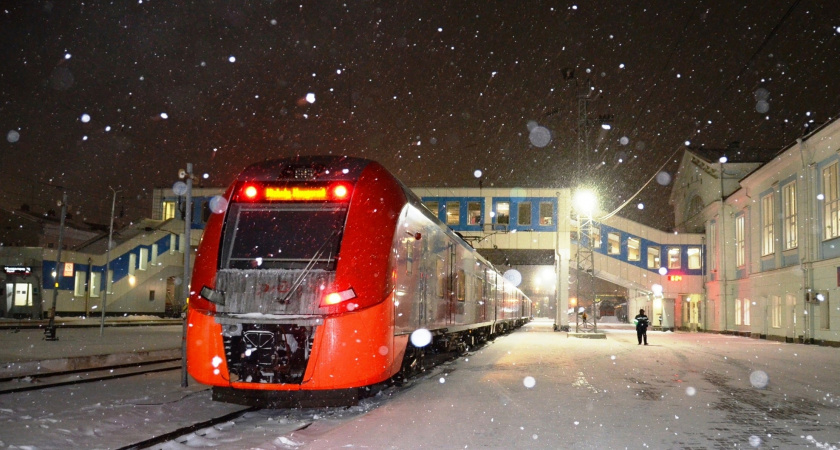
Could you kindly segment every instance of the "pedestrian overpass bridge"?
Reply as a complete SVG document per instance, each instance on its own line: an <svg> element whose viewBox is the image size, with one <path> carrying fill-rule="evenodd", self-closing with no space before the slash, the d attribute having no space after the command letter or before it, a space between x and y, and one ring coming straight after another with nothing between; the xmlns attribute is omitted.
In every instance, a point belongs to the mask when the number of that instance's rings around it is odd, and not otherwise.
<svg viewBox="0 0 840 450"><path fill-rule="evenodd" d="M647 310L654 326L670 329L682 327L691 329L698 325L702 295L705 254L702 235L665 232L616 216L604 218L596 212L593 217L591 239L578 239L578 221L574 216L569 189L483 188L412 188L430 210L504 272L504 266L554 266L554 282L551 290L536 291L533 285L524 282L520 287L532 299L549 296L557 326L566 329L569 324L570 299L573 307L577 296L577 277L569 277L579 266L578 250L583 250L581 256L592 254L591 262L582 264L582 269L596 277L627 289L627 311ZM581 306L587 306L593 297L581 294Z"/></svg>

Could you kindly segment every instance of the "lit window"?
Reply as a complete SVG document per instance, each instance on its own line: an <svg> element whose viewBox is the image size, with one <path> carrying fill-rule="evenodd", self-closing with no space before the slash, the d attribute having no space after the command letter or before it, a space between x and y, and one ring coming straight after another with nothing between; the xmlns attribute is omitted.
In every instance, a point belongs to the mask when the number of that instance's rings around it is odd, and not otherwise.
<svg viewBox="0 0 840 450"><path fill-rule="evenodd" d="M679 247L671 247L667 249L668 264L667 269L681 269L681 253Z"/></svg>
<svg viewBox="0 0 840 450"><path fill-rule="evenodd" d="M796 195L796 183L793 182L786 185L782 188L783 198L783 218L784 250L789 250L798 247L798 235L796 215L797 214Z"/></svg>
<svg viewBox="0 0 840 450"><path fill-rule="evenodd" d="M661 266L661 251L659 247L650 246L647 250L647 269L659 269Z"/></svg>
<svg viewBox="0 0 840 450"><path fill-rule="evenodd" d="M628 237L628 253L627 257L628 261L640 261L641 255L640 251L641 247L640 239L632 237Z"/></svg>
<svg viewBox="0 0 840 450"><path fill-rule="evenodd" d="M617 232L608 232L608 254L615 255L620 254L620 234Z"/></svg>
<svg viewBox="0 0 840 450"><path fill-rule="evenodd" d="M745 226L745 218L743 214L736 218L735 225L735 234L736 256L736 266L741 267L745 265Z"/></svg>
<svg viewBox="0 0 840 450"><path fill-rule="evenodd" d="M162 220L167 220L175 218L176 207L176 203L173 201L164 201L162 204Z"/></svg>
<svg viewBox="0 0 840 450"><path fill-rule="evenodd" d="M550 226L553 222L554 208L552 202L541 202L539 205L539 224L542 226Z"/></svg>
<svg viewBox="0 0 840 450"><path fill-rule="evenodd" d="M837 191L840 189L840 183L838 183L838 163L835 162L823 169L823 209L824 239L830 239L840 236L840 192Z"/></svg>
<svg viewBox="0 0 840 450"><path fill-rule="evenodd" d="M133 253L129 253L129 264L128 271L129 275L134 275L135 273L136 268L137 264L137 255Z"/></svg>
<svg viewBox="0 0 840 450"><path fill-rule="evenodd" d="M91 276L89 290L89 296L93 298L99 297L101 289L101 281L102 273L97 271L92 271Z"/></svg>
<svg viewBox="0 0 840 450"><path fill-rule="evenodd" d="M456 201L447 201L446 204L446 212L445 210L446 218L446 225L458 225L460 222L460 214L459 216L460 203Z"/></svg>
<svg viewBox="0 0 840 450"><path fill-rule="evenodd" d="M601 239L600 226L592 224L590 228L590 233L592 241L592 247L597 249L601 249Z"/></svg>
<svg viewBox="0 0 840 450"><path fill-rule="evenodd" d="M481 202L468 202L468 220L470 225L477 225L481 223Z"/></svg>
<svg viewBox="0 0 840 450"><path fill-rule="evenodd" d="M438 217L439 211L439 202L437 201L427 201L423 203L429 211L436 217Z"/></svg>
<svg viewBox="0 0 840 450"><path fill-rule="evenodd" d="M85 295L86 272L78 270L75 274L74 295L78 297Z"/></svg>
<svg viewBox="0 0 840 450"><path fill-rule="evenodd" d="M701 268L701 251L700 247L688 247L687 251L688 265L688 269L696 270Z"/></svg>
<svg viewBox="0 0 840 450"><path fill-rule="evenodd" d="M782 307L781 302L781 297L774 295L771 302L772 313L771 320L771 326L774 328L781 328Z"/></svg>
<svg viewBox="0 0 840 450"><path fill-rule="evenodd" d="M762 239L762 256L765 256L773 254L775 250L774 245L775 241L774 226L775 215L774 210L774 194L765 195L761 200L761 211L762 215L761 219L762 223L761 233Z"/></svg>
<svg viewBox="0 0 840 450"><path fill-rule="evenodd" d="M144 271L148 269L149 251L149 249L145 248L140 248L139 253L139 270L143 270Z"/></svg>
<svg viewBox="0 0 840 450"><path fill-rule="evenodd" d="M496 204L496 215L495 219L497 224L509 224L510 210L510 202L501 202Z"/></svg>

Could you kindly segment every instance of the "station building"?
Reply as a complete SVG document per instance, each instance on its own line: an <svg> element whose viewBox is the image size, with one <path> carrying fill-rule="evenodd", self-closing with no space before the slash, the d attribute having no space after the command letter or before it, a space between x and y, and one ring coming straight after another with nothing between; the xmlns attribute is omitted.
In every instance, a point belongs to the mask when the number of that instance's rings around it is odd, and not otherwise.
<svg viewBox="0 0 840 450"><path fill-rule="evenodd" d="M733 146L722 149L686 149L671 194L679 230L705 234L707 276L703 281L709 329L777 340L840 345L840 208L840 120L833 120L800 138L780 151L758 154Z"/></svg>
<svg viewBox="0 0 840 450"><path fill-rule="evenodd" d="M575 316L568 314L592 299L578 296L581 280L588 274L626 289L624 320L630 319L640 307L646 309L656 328L732 333L795 342L840 344L840 309L835 304L840 297L840 121L832 121L780 150L753 151L736 146L719 149L686 148L670 195L677 224L677 232L658 230L599 210L592 215L592 227L585 240L569 189L413 187L426 206L503 272L516 268L523 276L521 287L529 297L546 305L543 315L554 316L559 328L567 329ZM208 202L224 188L194 188L190 244L185 242L183 200L170 189L155 189L150 218L116 232L106 275L107 232L73 244L62 253L60 266L56 264L57 248L16 235L17 242L0 245L0 260L3 294L0 313L3 317L43 317L50 308L58 271L57 314L96 313L103 291L107 289L107 314L167 314L183 307L179 284L183 277L183 257L192 255L210 211ZM579 251L591 252L592 267L580 267ZM540 272L540 282L530 279L533 272Z"/></svg>

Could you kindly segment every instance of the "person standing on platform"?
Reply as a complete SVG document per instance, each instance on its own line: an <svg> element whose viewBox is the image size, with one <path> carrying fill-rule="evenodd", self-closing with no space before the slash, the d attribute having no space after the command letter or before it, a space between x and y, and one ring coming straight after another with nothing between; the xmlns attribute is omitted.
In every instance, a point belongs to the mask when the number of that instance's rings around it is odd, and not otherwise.
<svg viewBox="0 0 840 450"><path fill-rule="evenodd" d="M645 314L644 309L640 309L639 315L635 316L634 322L636 326L638 345L641 345L644 340L644 345L648 345L646 332L649 325L649 318Z"/></svg>

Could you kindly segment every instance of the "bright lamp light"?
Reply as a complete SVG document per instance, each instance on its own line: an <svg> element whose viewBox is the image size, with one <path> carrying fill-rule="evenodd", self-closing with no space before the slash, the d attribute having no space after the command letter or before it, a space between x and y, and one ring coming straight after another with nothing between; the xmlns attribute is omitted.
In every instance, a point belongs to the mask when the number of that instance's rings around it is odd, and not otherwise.
<svg viewBox="0 0 840 450"><path fill-rule="evenodd" d="M597 196L591 190L585 189L577 191L574 196L573 203L576 211L580 214L587 216L591 216L597 209Z"/></svg>

